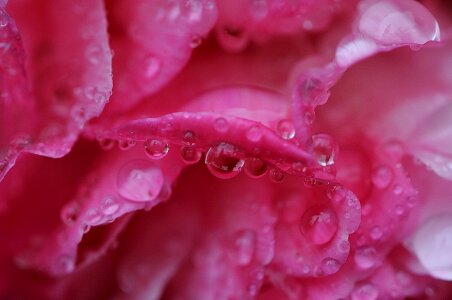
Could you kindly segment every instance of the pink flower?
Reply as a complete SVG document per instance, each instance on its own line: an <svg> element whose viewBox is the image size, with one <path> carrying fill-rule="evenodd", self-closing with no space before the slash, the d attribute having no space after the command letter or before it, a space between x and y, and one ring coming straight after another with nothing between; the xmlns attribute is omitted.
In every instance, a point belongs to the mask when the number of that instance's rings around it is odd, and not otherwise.
<svg viewBox="0 0 452 300"><path fill-rule="evenodd" d="M449 199L452 176L452 11L447 1L381 0L348 1L206 0L32 0L0 1L0 211L0 299L246 299L449 299L452 295L452 205Z"/></svg>

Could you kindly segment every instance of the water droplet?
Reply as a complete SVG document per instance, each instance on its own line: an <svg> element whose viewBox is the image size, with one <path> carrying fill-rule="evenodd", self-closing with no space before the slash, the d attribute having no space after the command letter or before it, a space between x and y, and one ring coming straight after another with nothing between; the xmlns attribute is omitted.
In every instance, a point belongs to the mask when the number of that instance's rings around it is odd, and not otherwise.
<svg viewBox="0 0 452 300"><path fill-rule="evenodd" d="M396 184L393 189L394 196L395 195L401 195L403 192L403 187L400 185Z"/></svg>
<svg viewBox="0 0 452 300"><path fill-rule="evenodd" d="M252 125L246 132L246 136L249 141L254 142L258 142L262 137L262 131L260 127L255 125Z"/></svg>
<svg viewBox="0 0 452 300"><path fill-rule="evenodd" d="M122 140L118 142L118 145L119 149L123 150L127 150L135 146L136 145L136 141L134 140Z"/></svg>
<svg viewBox="0 0 452 300"><path fill-rule="evenodd" d="M363 246L356 249L354 257L354 260L357 266L362 269L368 269L372 267L376 264L377 257L377 253L375 248L370 246Z"/></svg>
<svg viewBox="0 0 452 300"><path fill-rule="evenodd" d="M304 121L304 122L307 126L311 126L314 123L315 119L315 115L314 111L311 111L309 110L305 112L303 117Z"/></svg>
<svg viewBox="0 0 452 300"><path fill-rule="evenodd" d="M117 212L118 211L120 206L119 205L116 198L113 196L107 196L101 201L101 205L100 208L103 214L107 215L111 215Z"/></svg>
<svg viewBox="0 0 452 300"><path fill-rule="evenodd" d="M196 140L196 136L194 132L190 130L188 130L184 132L183 138L183 142L188 146L193 146L195 144Z"/></svg>
<svg viewBox="0 0 452 300"><path fill-rule="evenodd" d="M246 174L253 178L257 178L261 177L266 174L268 170L268 166L267 165L262 159L255 157L251 157L246 159L245 164L245 170Z"/></svg>
<svg viewBox="0 0 452 300"><path fill-rule="evenodd" d="M85 234L89 232L91 228L91 227L90 225L85 223L85 224L82 225L82 232Z"/></svg>
<svg viewBox="0 0 452 300"><path fill-rule="evenodd" d="M96 225L101 221L102 217L100 213L97 209L90 209L86 214L86 222L90 223L88 224Z"/></svg>
<svg viewBox="0 0 452 300"><path fill-rule="evenodd" d="M150 201L155 199L161 191L163 184L163 175L161 170L148 161L142 160L136 160L125 164L118 173L117 184L119 194L126 199L133 201Z"/></svg>
<svg viewBox="0 0 452 300"><path fill-rule="evenodd" d="M221 117L218 117L214 122L214 129L221 133L224 133L228 131L228 129L229 125L227 120Z"/></svg>
<svg viewBox="0 0 452 300"><path fill-rule="evenodd" d="M379 294L378 289L371 284L369 283L363 283L365 284L361 284L357 285L353 291L351 296L352 300L375 300L377 299Z"/></svg>
<svg viewBox="0 0 452 300"><path fill-rule="evenodd" d="M189 45L191 49L192 48L196 48L200 46L202 42L202 37L198 35L193 35Z"/></svg>
<svg viewBox="0 0 452 300"><path fill-rule="evenodd" d="M399 205L401 204L397 205L394 207L394 211L396 214L396 215L400 216L404 214L405 212L405 207L404 209L403 205Z"/></svg>
<svg viewBox="0 0 452 300"><path fill-rule="evenodd" d="M205 163L210 172L215 176L222 179L229 179L234 177L238 175L241 171L244 164L244 160L242 158L243 154L239 150L238 148L230 144L226 143L221 143L217 145L210 147L206 155Z"/></svg>
<svg viewBox="0 0 452 300"><path fill-rule="evenodd" d="M145 58L144 65L144 74L145 78L150 79L154 78L158 73L160 70L161 66L160 61L156 58L152 56L148 56L150 57Z"/></svg>
<svg viewBox="0 0 452 300"><path fill-rule="evenodd" d="M181 148L181 156L184 162L189 164L193 164L199 162L202 156L202 152L198 150L194 147L190 146L186 146Z"/></svg>
<svg viewBox="0 0 452 300"><path fill-rule="evenodd" d="M370 235L373 240L378 240L382 237L383 233L382 229L378 226L374 226L371 230Z"/></svg>
<svg viewBox="0 0 452 300"><path fill-rule="evenodd" d="M280 169L276 168L272 168L271 170L270 168L269 175L270 178L273 182L277 182L278 183L283 181L284 179L284 174Z"/></svg>
<svg viewBox="0 0 452 300"><path fill-rule="evenodd" d="M310 208L306 210L301 219L300 226L300 230L307 240L316 245L322 245L330 241L334 236L338 228L338 221L335 212L330 208L322 205L318 205Z"/></svg>
<svg viewBox="0 0 452 300"><path fill-rule="evenodd" d="M71 202L63 207L61 211L61 218L63 222L67 225L73 225L77 220L79 216L80 212L80 208L78 204L74 202Z"/></svg>
<svg viewBox="0 0 452 300"><path fill-rule="evenodd" d="M154 159L160 159L164 157L168 154L169 150L169 145L165 142L160 140L152 139L148 139L144 142L145 152L149 158Z"/></svg>
<svg viewBox="0 0 452 300"><path fill-rule="evenodd" d="M251 261L253 257L255 248L256 238L256 233L252 230L239 230L235 235L234 242L231 253L231 257L239 266L243 266L248 265Z"/></svg>
<svg viewBox="0 0 452 300"><path fill-rule="evenodd" d="M321 80L314 78L310 78L303 80L299 86L299 94L300 98L304 103L306 105L312 107L325 104L328 98L328 94L325 90L323 86L323 82Z"/></svg>
<svg viewBox="0 0 452 300"><path fill-rule="evenodd" d="M340 263L336 259L330 258L325 258L321 263L321 270L325 273L323 274L327 275L333 274L339 271L340 267Z"/></svg>
<svg viewBox="0 0 452 300"><path fill-rule="evenodd" d="M372 174L372 181L374 185L378 188L382 189L387 187L391 182L393 178L393 176L392 172L390 168L386 166L380 166L376 168L375 168Z"/></svg>
<svg viewBox="0 0 452 300"><path fill-rule="evenodd" d="M216 32L216 37L218 42L224 50L236 53L240 52L246 48L249 42L249 38L247 34L242 30L237 28L229 27L224 27L218 26Z"/></svg>
<svg viewBox="0 0 452 300"><path fill-rule="evenodd" d="M313 154L317 161L319 165L324 166L328 166L334 164L334 160L337 152L337 145L333 139L333 138L326 134L315 134L317 135L312 135L310 139L307 144L308 150Z"/></svg>
<svg viewBox="0 0 452 300"><path fill-rule="evenodd" d="M99 138L98 140L100 147L104 150L110 150L114 147L115 143L116 142L112 139L106 138Z"/></svg>
<svg viewBox="0 0 452 300"><path fill-rule="evenodd" d="M295 129L293 123L289 120L282 120L280 121L279 121L276 127L278 134L284 139L289 140L294 138L295 136Z"/></svg>

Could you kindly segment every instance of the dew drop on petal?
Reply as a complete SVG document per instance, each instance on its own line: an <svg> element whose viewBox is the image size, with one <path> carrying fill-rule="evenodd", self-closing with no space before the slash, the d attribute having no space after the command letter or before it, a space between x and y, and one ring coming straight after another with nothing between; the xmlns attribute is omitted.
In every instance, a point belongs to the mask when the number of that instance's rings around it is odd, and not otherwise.
<svg viewBox="0 0 452 300"><path fill-rule="evenodd" d="M375 248L370 246L364 246L357 248L355 251L354 260L357 266L362 269L368 269L372 267L376 264L377 257L377 253Z"/></svg>
<svg viewBox="0 0 452 300"><path fill-rule="evenodd" d="M202 152L195 148L196 147L189 146L185 146L181 148L181 156L184 162L189 164L193 164L199 162L202 156Z"/></svg>
<svg viewBox="0 0 452 300"><path fill-rule="evenodd" d="M326 134L318 134L312 135L307 143L307 147L309 151L313 154L317 161L319 165L324 166L329 166L334 164L335 157L337 153L337 145L333 138Z"/></svg>
<svg viewBox="0 0 452 300"><path fill-rule="evenodd" d="M306 210L301 219L300 226L300 230L304 237L310 242L316 245L322 245L328 242L333 238L337 231L338 227L338 221L335 212L330 208L322 205L318 205L310 208Z"/></svg>
<svg viewBox="0 0 452 300"><path fill-rule="evenodd" d="M117 182L118 191L121 196L132 201L150 201L156 198L162 189L163 183L163 175L161 170L148 161L142 160L136 160L125 164L118 173Z"/></svg>
<svg viewBox="0 0 452 300"><path fill-rule="evenodd" d="M107 196L103 198L100 205L100 208L103 214L107 215L111 215L115 213L119 210L119 204L115 196Z"/></svg>
<svg viewBox="0 0 452 300"><path fill-rule="evenodd" d="M145 152L149 158L154 159L160 159L164 157L168 154L169 150L169 145L165 142L160 140L152 139L147 139L144 143Z"/></svg>
<svg viewBox="0 0 452 300"><path fill-rule="evenodd" d="M269 176L272 181L278 183L283 181L285 176L284 177L284 173L280 169L276 168L271 168L269 172Z"/></svg>
<svg viewBox="0 0 452 300"><path fill-rule="evenodd" d="M376 300L378 297L379 293L377 288L371 284L369 283L361 283L363 284L358 284L354 289L351 295L351 299L354 300Z"/></svg>
<svg viewBox="0 0 452 300"><path fill-rule="evenodd" d="M106 138L99 138L98 140L100 147L104 150L110 150L114 147L115 143L116 142L112 139Z"/></svg>
<svg viewBox="0 0 452 300"><path fill-rule="evenodd" d="M188 130L184 132L183 139L184 144L186 144L188 146L193 146L195 144L196 140L196 136L194 132L190 130Z"/></svg>
<svg viewBox="0 0 452 300"><path fill-rule="evenodd" d="M205 159L205 163L210 172L215 176L222 179L229 179L234 177L238 175L241 171L244 164L243 155L238 148L230 144L226 143L221 143L217 145L210 147L206 155Z"/></svg>
<svg viewBox="0 0 452 300"><path fill-rule="evenodd" d="M293 139L295 136L295 128L293 124L290 120L280 120L277 124L276 128L278 133L283 139L288 140Z"/></svg>
<svg viewBox="0 0 452 300"><path fill-rule="evenodd" d="M214 129L219 132L222 133L224 133L228 131L229 125L227 120L221 117L218 117L214 122Z"/></svg>
<svg viewBox="0 0 452 300"><path fill-rule="evenodd" d="M71 202L64 206L61 211L61 218L63 222L67 225L73 225L77 220L79 216L80 212L79 204L78 206L76 202Z"/></svg>
<svg viewBox="0 0 452 300"><path fill-rule="evenodd" d="M374 169L372 175L372 181L374 185L378 188L382 189L387 187L391 182L393 178L392 170L388 167L383 165Z"/></svg>
<svg viewBox="0 0 452 300"><path fill-rule="evenodd" d="M202 37L198 35L194 35L194 37L193 35L190 41L190 45L189 43L190 48L196 48L200 46L202 42Z"/></svg>
<svg viewBox="0 0 452 300"><path fill-rule="evenodd" d="M122 140L118 142L118 145L119 149L123 150L127 150L135 146L136 145L136 141L134 140Z"/></svg>
<svg viewBox="0 0 452 300"><path fill-rule="evenodd" d="M304 104L313 107L325 104L328 98L328 94L323 87L323 84L321 80L314 78L309 78L304 80L303 80L299 86L299 90L300 98L303 100Z"/></svg>
<svg viewBox="0 0 452 300"><path fill-rule="evenodd" d="M371 229L370 234L370 235L373 240L377 240L381 239L382 235L383 237L383 232L381 228L379 226L375 226Z"/></svg>
<svg viewBox="0 0 452 300"><path fill-rule="evenodd" d="M256 233L252 230L241 230L236 233L234 239L233 246L230 253L231 257L239 266L243 266L248 265L251 261L253 257L255 249L256 237Z"/></svg>
<svg viewBox="0 0 452 300"><path fill-rule="evenodd" d="M97 209L90 209L86 214L86 222L88 222L90 224L94 225L98 224L101 220L102 219L102 215L100 213Z"/></svg>
<svg viewBox="0 0 452 300"><path fill-rule="evenodd" d="M321 270L325 273L323 274L327 275L333 274L339 271L341 265L340 264L336 259L332 258L325 258L321 263Z"/></svg>
<svg viewBox="0 0 452 300"><path fill-rule="evenodd" d="M260 127L255 125L254 125L247 129L246 134L247 139L252 142L258 142L262 137L262 131Z"/></svg>
<svg viewBox="0 0 452 300"><path fill-rule="evenodd" d="M257 178L261 177L267 173L268 169L268 167L266 163L262 159L255 157L251 157L246 159L245 164L245 170L246 174L253 178Z"/></svg>

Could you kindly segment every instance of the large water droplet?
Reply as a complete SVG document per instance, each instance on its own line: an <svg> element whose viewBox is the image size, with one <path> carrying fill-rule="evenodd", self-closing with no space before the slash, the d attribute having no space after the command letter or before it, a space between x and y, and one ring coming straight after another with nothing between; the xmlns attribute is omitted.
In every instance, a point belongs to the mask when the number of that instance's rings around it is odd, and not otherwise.
<svg viewBox="0 0 452 300"><path fill-rule="evenodd" d="M372 181L374 185L378 188L382 189L387 187L391 182L393 178L392 170L388 167L383 165L374 169L373 173L372 174Z"/></svg>
<svg viewBox="0 0 452 300"><path fill-rule="evenodd" d="M251 261L253 257L255 249L256 237L256 233L252 230L239 230L235 235L234 239L234 243L230 253L231 257L238 265L243 266L248 265Z"/></svg>
<svg viewBox="0 0 452 300"><path fill-rule="evenodd" d="M238 148L230 144L226 143L221 143L217 145L210 147L206 155L205 162L207 167L212 174L219 178L226 179L232 178L238 175L241 171L244 164L243 155Z"/></svg>
<svg viewBox="0 0 452 300"><path fill-rule="evenodd" d="M321 263L321 270L323 271L325 275L328 275L333 274L339 271L340 267L340 262L333 258L325 258Z"/></svg>
<svg viewBox="0 0 452 300"><path fill-rule="evenodd" d="M318 205L310 208L304 213L301 219L300 226L300 230L307 240L314 244L319 245L325 244L331 240L334 236L338 228L338 221L335 212L330 208L322 205Z"/></svg>
<svg viewBox="0 0 452 300"><path fill-rule="evenodd" d="M181 148L181 156L184 162L189 163L187 164L192 164L196 163L200 160L202 156L202 152L195 148L195 147L190 146L186 146Z"/></svg>
<svg viewBox="0 0 452 300"><path fill-rule="evenodd" d="M261 177L267 173L268 167L266 163L262 159L255 157L251 157L246 159L245 164L245 170L246 174L253 178L257 178Z"/></svg>
<svg viewBox="0 0 452 300"><path fill-rule="evenodd" d="M227 120L221 117L218 117L214 122L214 129L221 133L224 133L228 131L228 129L229 125Z"/></svg>
<svg viewBox="0 0 452 300"><path fill-rule="evenodd" d="M147 139L144 144L145 152L149 158L154 159L160 159L164 157L168 154L169 150L169 145L165 142L160 140L152 139Z"/></svg>
<svg viewBox="0 0 452 300"><path fill-rule="evenodd" d="M364 246L356 249L354 259L357 266L362 269L368 269L372 267L376 264L377 256L377 254L376 249L370 246Z"/></svg>
<svg viewBox="0 0 452 300"><path fill-rule="evenodd" d="M151 201L157 197L163 185L163 175L160 169L156 167L150 162L143 160L139 160L135 161L132 161L124 165L118 174L117 185L119 194L126 199L133 201Z"/></svg>
<svg viewBox="0 0 452 300"><path fill-rule="evenodd" d="M284 139L289 140L294 138L295 136L295 129L293 123L289 120L280 120L277 124L276 128L279 135Z"/></svg>
<svg viewBox="0 0 452 300"><path fill-rule="evenodd" d="M308 150L313 154L317 161L319 165L324 166L328 166L334 164L335 157L337 153L337 145L333 138L326 134L316 134L311 137L307 144Z"/></svg>
<svg viewBox="0 0 452 300"><path fill-rule="evenodd" d="M377 288L371 284L369 283L363 283L358 285L357 285L353 291L351 296L352 300L376 300L378 297L379 293Z"/></svg>
<svg viewBox="0 0 452 300"><path fill-rule="evenodd" d="M247 129L246 134L247 139L252 142L258 142L262 137L262 131L260 127L258 126L251 126L251 127Z"/></svg>

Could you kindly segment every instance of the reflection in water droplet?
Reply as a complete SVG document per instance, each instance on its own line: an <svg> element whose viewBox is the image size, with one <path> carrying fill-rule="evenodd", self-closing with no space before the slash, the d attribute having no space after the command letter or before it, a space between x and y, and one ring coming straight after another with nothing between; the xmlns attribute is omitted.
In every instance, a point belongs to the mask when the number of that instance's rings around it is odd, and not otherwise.
<svg viewBox="0 0 452 300"><path fill-rule="evenodd" d="M315 157L319 165L324 166L328 166L334 164L334 160L337 153L337 145L333 139L333 138L326 134L316 134L311 137L307 144L308 149Z"/></svg>
<svg viewBox="0 0 452 300"><path fill-rule="evenodd" d="M210 172L215 176L222 179L229 179L234 177L238 175L241 171L244 164L243 155L238 148L230 144L226 143L221 143L217 145L210 147L206 155L205 163Z"/></svg>
<svg viewBox="0 0 452 300"><path fill-rule="evenodd" d="M117 180L118 191L121 196L132 201L149 201L153 200L158 196L163 184L163 175L161 170L148 161L142 160L135 161L132 161L124 165L119 172Z"/></svg>
<svg viewBox="0 0 452 300"><path fill-rule="evenodd" d="M194 147L190 146L186 146L181 148L181 156L184 162L189 164L193 164L199 162L202 156L202 152L198 150Z"/></svg>
<svg viewBox="0 0 452 300"><path fill-rule="evenodd" d="M300 230L307 240L312 243L316 245L321 245L326 243L330 241L334 236L338 228L338 221L335 212L330 208L322 205L318 205L310 208L306 210L301 219L300 226Z"/></svg>
<svg viewBox="0 0 452 300"><path fill-rule="evenodd" d="M298 91L300 98L304 103L306 105L312 107L325 104L328 98L328 94L323 86L323 82L321 80L314 78L307 78L300 83Z"/></svg>
<svg viewBox="0 0 452 300"><path fill-rule="evenodd" d="M279 135L284 139L289 140L294 138L295 136L295 129L293 123L289 120L282 120L280 121L279 121L276 128Z"/></svg>
<svg viewBox="0 0 452 300"><path fill-rule="evenodd" d="M385 188L391 183L393 176L391 169L389 167L382 165L384 166L380 166L375 169L374 170L372 176L372 181L374 185L378 188L382 189Z"/></svg>
<svg viewBox="0 0 452 300"><path fill-rule="evenodd" d="M260 127L258 126L251 126L251 127L247 129L246 134L247 139L252 142L258 142L262 137L262 131Z"/></svg>
<svg viewBox="0 0 452 300"><path fill-rule="evenodd" d="M169 150L169 145L165 142L160 140L152 139L148 139L144 142L145 152L149 158L154 159L160 159L164 157L168 154Z"/></svg>
<svg viewBox="0 0 452 300"><path fill-rule="evenodd" d="M276 182L278 183L283 181L285 176L284 175L284 174L280 169L276 168L272 168L271 170L270 168L269 175L270 179L274 182Z"/></svg>
<svg viewBox="0 0 452 300"><path fill-rule="evenodd" d="M221 118L217 118L214 122L214 129L221 133L223 133L227 132L229 125L227 120L223 118L219 117Z"/></svg>
<svg viewBox="0 0 452 300"><path fill-rule="evenodd" d="M357 266L362 269L368 269L372 267L376 264L377 254L376 249L370 246L364 246L356 249L354 259Z"/></svg>
<svg viewBox="0 0 452 300"><path fill-rule="evenodd" d="M253 178L257 178L261 177L267 173L268 167L266 163L261 159L256 157L251 157L246 159L245 164L245 170L246 174Z"/></svg>

